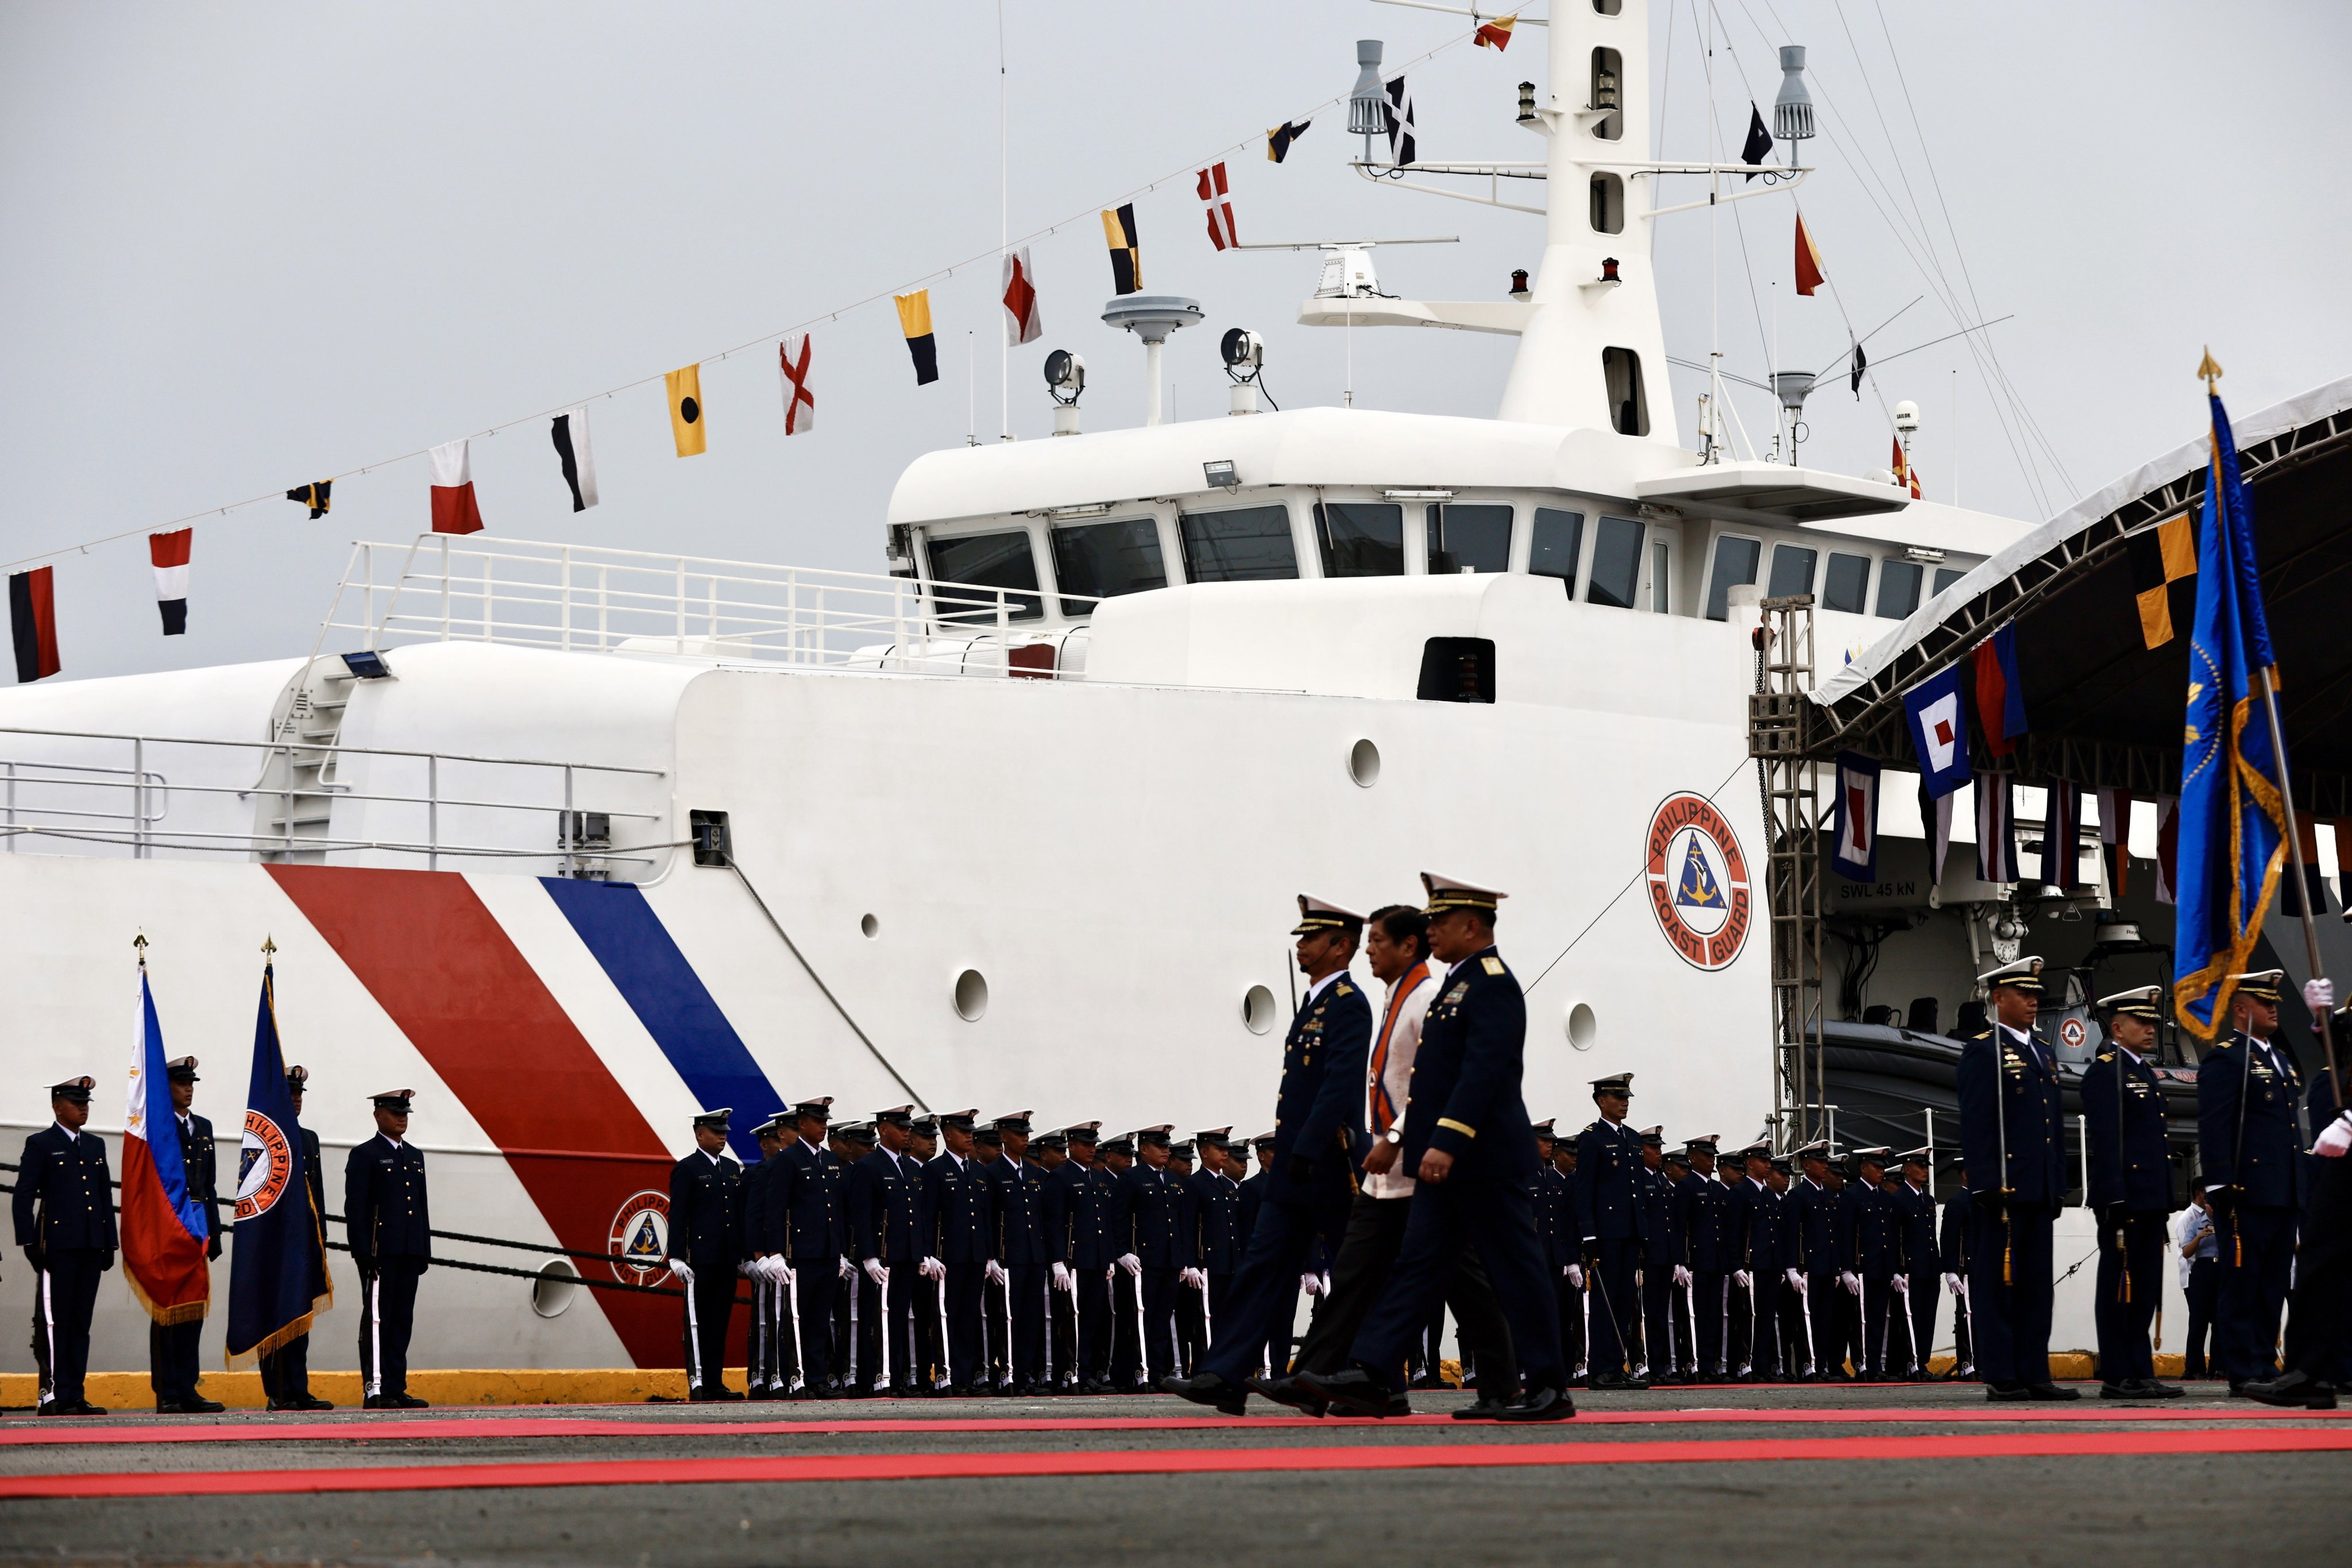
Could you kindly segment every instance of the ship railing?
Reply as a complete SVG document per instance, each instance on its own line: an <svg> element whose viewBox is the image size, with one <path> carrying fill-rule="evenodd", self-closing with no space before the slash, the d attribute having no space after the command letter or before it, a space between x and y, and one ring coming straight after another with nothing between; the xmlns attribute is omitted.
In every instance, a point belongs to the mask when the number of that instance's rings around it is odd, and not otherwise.
<svg viewBox="0 0 2352 1568"><path fill-rule="evenodd" d="M1023 646L1055 642L1099 602L1094 596L887 574L860 574L573 544L426 533L405 544L357 542L323 628L361 633L367 649L415 641L476 641L563 651L662 653L929 673L1052 676L1058 662L1022 657Z"/></svg>
<svg viewBox="0 0 2352 1568"><path fill-rule="evenodd" d="M667 776L658 769L583 762L359 746L303 740L259 742L0 726L0 847L134 858L235 856L252 859L444 867L444 861L533 863L559 876L635 880L649 876L678 844L669 843L658 794L642 786ZM363 784L303 779L300 771L331 760L342 771L362 774ZM330 831L345 822L383 831Z"/></svg>

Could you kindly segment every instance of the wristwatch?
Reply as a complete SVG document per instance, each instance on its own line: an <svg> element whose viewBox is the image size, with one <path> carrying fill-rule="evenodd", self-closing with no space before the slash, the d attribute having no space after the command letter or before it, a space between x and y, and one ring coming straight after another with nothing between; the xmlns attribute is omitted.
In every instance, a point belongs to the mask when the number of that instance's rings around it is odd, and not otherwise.
<svg viewBox="0 0 2352 1568"><path fill-rule="evenodd" d="M1392 1126L1382 1134L1382 1142L1391 1145L1401 1145L1402 1139L1401 1127Z"/></svg>

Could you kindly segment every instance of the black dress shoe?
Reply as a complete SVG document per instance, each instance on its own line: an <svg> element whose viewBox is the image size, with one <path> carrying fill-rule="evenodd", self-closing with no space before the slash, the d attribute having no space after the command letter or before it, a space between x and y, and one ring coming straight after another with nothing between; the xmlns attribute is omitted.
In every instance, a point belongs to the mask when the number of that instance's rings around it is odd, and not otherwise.
<svg viewBox="0 0 2352 1568"><path fill-rule="evenodd" d="M388 1403L394 1408L415 1410L430 1408L429 1401L404 1393L396 1395L387 1396ZM729 1394L725 1397L740 1398L740 1395Z"/></svg>
<svg viewBox="0 0 2352 1568"><path fill-rule="evenodd" d="M1521 1398L1511 1403L1495 1417L1499 1421L1514 1423L1550 1422L1573 1418L1577 1413L1571 1398L1565 1389L1546 1387L1532 1390Z"/></svg>
<svg viewBox="0 0 2352 1568"><path fill-rule="evenodd" d="M2061 1387L2052 1383L2043 1382L2023 1385L2027 1398L2034 1402L2068 1402L2079 1400L2082 1396L2079 1390Z"/></svg>
<svg viewBox="0 0 2352 1568"><path fill-rule="evenodd" d="M1332 1373L1299 1373L1294 1380L1306 1390L1324 1399L1328 1405L1342 1406L1358 1415L1385 1418L1392 1398L1385 1387L1361 1369L1350 1367Z"/></svg>
<svg viewBox="0 0 2352 1568"><path fill-rule="evenodd" d="M1320 1418L1328 1413L1328 1401L1302 1387L1294 1377L1252 1377L1244 1381L1247 1390L1273 1402L1298 1410L1307 1415Z"/></svg>
<svg viewBox="0 0 2352 1568"><path fill-rule="evenodd" d="M335 1407L333 1404L313 1395L306 1394L299 1397L292 1408L307 1412L332 1411Z"/></svg>
<svg viewBox="0 0 2352 1568"><path fill-rule="evenodd" d="M1213 1373L1203 1373L1194 1377L1167 1376L1160 1380L1159 1388L1198 1405L1209 1405L1227 1416L1239 1416L1244 1415L1249 1390Z"/></svg>
<svg viewBox="0 0 2352 1568"><path fill-rule="evenodd" d="M2098 1395L2103 1399L2124 1400L2159 1400L2181 1397L2186 1391L2175 1386L2166 1385L2152 1379L2127 1379L2103 1384Z"/></svg>
<svg viewBox="0 0 2352 1568"><path fill-rule="evenodd" d="M2315 1409L2333 1409L2337 1407L2336 1389L2331 1382L2311 1378L2301 1371L2291 1370L2276 1379L2245 1383L2241 1389L2243 1396L2270 1405Z"/></svg>
<svg viewBox="0 0 2352 1568"><path fill-rule="evenodd" d="M38 1414L47 1416L97 1416L108 1415L108 1411L84 1400L70 1403L53 1401L48 1405L39 1407Z"/></svg>
<svg viewBox="0 0 2352 1568"><path fill-rule="evenodd" d="M1990 1403L2022 1403L2031 1401L2033 1396L2024 1384L2013 1381L1986 1384L1986 1397Z"/></svg>
<svg viewBox="0 0 2352 1568"><path fill-rule="evenodd" d="M1506 1395L1496 1392L1482 1390L1474 1404L1452 1412L1452 1418L1458 1421L1492 1420L1502 1419L1503 1414L1517 1401L1517 1395Z"/></svg>

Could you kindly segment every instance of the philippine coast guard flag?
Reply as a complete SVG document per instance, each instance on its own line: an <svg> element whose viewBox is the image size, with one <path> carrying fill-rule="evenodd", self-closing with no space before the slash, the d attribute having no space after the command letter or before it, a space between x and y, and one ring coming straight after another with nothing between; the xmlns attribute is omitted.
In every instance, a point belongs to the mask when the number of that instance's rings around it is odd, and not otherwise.
<svg viewBox="0 0 2352 1568"><path fill-rule="evenodd" d="M1905 693L1906 711L1923 783L1930 797L1948 796L1970 782L1971 769L1958 667L1954 667Z"/></svg>
<svg viewBox="0 0 2352 1568"><path fill-rule="evenodd" d="M2261 688L2275 665L2260 585L2251 511L2226 412L2218 395L2209 394L2212 441L2200 523L2196 613L2189 650L2178 838L2175 1005L2181 1024L2198 1039L2211 1041L2229 1017L2235 975L2248 970L2284 863L2285 758L2273 749Z"/></svg>
<svg viewBox="0 0 2352 1568"><path fill-rule="evenodd" d="M121 1230L125 1281L153 1321L166 1326L202 1320L208 1311L210 1274L206 1255L208 1229L201 1203L190 1194L174 1119L170 1108L165 1049L142 956L139 974L139 1029L131 1067L124 1127ZM161 1117L151 1117L150 1088L163 1098Z"/></svg>
<svg viewBox="0 0 2352 1568"><path fill-rule="evenodd" d="M236 1235L225 1349L229 1366L239 1367L311 1331L315 1313L332 1305L331 1285L325 1268L322 1218L314 1205L308 1156L290 1093L274 1010L274 969L265 963L239 1163L235 1210Z"/></svg>
<svg viewBox="0 0 2352 1568"><path fill-rule="evenodd" d="M1839 754L1834 806L1833 868L1839 875L1856 881L1875 882L1876 822L1881 767L1877 762L1850 752Z"/></svg>

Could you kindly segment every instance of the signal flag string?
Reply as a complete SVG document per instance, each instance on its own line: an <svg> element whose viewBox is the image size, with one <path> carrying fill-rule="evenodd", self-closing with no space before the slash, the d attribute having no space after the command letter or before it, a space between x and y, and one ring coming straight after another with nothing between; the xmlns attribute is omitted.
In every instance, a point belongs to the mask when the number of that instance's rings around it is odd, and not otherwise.
<svg viewBox="0 0 2352 1568"><path fill-rule="evenodd" d="M982 263L998 261L1004 247L991 247L958 261L713 353L693 363L722 362L738 353L762 347L895 296L906 294ZM61 546L1 563L2 573L146 534L192 526L262 502L286 500L286 489L281 485L262 494L213 506L159 523L148 524ZM1010 242L1013 247L1056 235L1061 227L1093 219L1105 204L1113 206L1177 181L1193 181L1203 164L1246 151L1264 141L1268 133L1262 132L1182 163L1179 168L1102 203L1091 203L1080 211ZM467 439L494 437L504 430L550 418L592 402L664 381L668 372L656 372L596 392L572 397L545 409L506 420L472 433ZM324 477L331 484L422 457L441 442ZM1457 36L1396 68L1398 75L1467 41L1467 34ZM1308 108L1309 118L1346 101L1337 95Z"/></svg>

